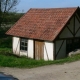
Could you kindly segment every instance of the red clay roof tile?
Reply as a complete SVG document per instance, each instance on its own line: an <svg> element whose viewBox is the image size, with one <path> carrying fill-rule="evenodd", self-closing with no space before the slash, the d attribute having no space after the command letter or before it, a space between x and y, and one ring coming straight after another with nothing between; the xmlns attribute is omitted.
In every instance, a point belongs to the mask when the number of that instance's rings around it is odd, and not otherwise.
<svg viewBox="0 0 80 80"><path fill-rule="evenodd" d="M49 9L31 9L19 20L18 21L15 25L8 30L6 34L16 36L22 37L35 39L46 40L53 41L57 36L62 29L71 17L75 12L77 9L78 8L53 8Z"/></svg>

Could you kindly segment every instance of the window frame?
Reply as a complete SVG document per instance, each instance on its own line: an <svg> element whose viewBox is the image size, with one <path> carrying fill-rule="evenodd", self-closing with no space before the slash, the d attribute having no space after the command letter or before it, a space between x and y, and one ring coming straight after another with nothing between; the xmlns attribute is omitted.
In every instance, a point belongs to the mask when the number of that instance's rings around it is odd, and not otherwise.
<svg viewBox="0 0 80 80"><path fill-rule="evenodd" d="M28 51L28 39L26 38L20 38L20 50L23 51Z"/></svg>

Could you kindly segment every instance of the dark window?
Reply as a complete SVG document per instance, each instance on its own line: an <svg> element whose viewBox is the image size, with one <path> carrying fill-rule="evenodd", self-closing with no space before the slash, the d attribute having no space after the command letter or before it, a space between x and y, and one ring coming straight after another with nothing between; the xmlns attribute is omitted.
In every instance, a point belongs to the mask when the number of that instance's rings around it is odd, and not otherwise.
<svg viewBox="0 0 80 80"><path fill-rule="evenodd" d="M69 40L67 40L67 45L66 43L67 49L67 53L68 53L74 50L73 47L74 47L73 44L73 40L71 39Z"/></svg>
<svg viewBox="0 0 80 80"><path fill-rule="evenodd" d="M20 43L20 50L27 51L28 44L28 40L27 39L21 38Z"/></svg>
<svg viewBox="0 0 80 80"><path fill-rule="evenodd" d="M80 40L78 39L74 39L74 48L76 49L80 49Z"/></svg>
<svg viewBox="0 0 80 80"><path fill-rule="evenodd" d="M73 39L67 40L67 53L72 52L70 51L75 51L76 49L80 49L80 39L78 38Z"/></svg>

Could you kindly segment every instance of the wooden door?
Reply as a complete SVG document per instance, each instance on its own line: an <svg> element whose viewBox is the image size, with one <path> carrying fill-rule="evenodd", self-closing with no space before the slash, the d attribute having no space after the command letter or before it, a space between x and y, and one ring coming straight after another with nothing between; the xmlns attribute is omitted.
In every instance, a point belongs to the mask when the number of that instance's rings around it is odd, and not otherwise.
<svg viewBox="0 0 80 80"><path fill-rule="evenodd" d="M44 59L44 42L36 41L35 42L35 59L37 60Z"/></svg>

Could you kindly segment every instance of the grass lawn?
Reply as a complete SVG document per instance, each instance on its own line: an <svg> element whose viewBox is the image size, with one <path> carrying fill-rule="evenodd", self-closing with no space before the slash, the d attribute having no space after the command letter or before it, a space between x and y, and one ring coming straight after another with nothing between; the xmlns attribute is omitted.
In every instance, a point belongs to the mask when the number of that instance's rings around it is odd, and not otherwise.
<svg viewBox="0 0 80 80"><path fill-rule="evenodd" d="M70 58L71 57L68 57L64 59L57 60L53 61L47 61L39 60L35 60L24 57L19 57L12 54L11 55L11 50L6 48L7 49L4 49L0 48L0 67L12 67L25 68L32 68L46 65L57 64L61 64L75 61L80 60L80 55L77 55Z"/></svg>

